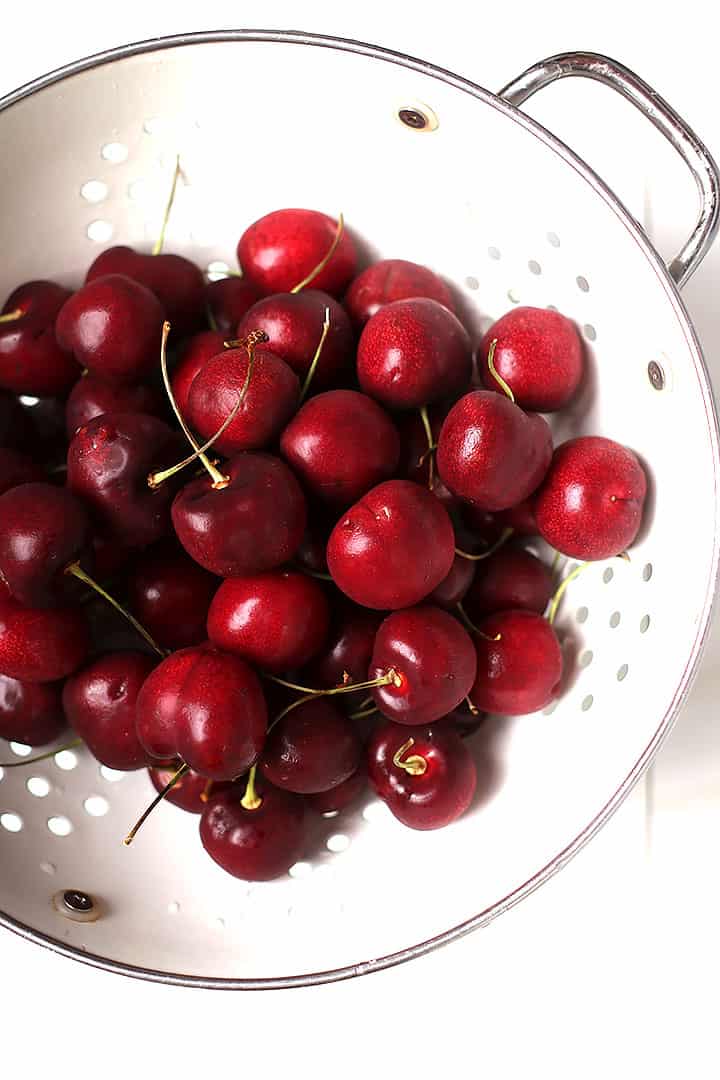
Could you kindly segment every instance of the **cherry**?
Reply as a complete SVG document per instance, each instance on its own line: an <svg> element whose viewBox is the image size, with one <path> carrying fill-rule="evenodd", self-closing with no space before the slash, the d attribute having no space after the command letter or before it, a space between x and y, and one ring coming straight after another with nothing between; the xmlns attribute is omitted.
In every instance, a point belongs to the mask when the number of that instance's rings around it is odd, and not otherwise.
<svg viewBox="0 0 720 1080"><path fill-rule="evenodd" d="M504 715L525 715L543 708L558 694L562 673L563 661L558 639L551 625L541 615L530 611L517 610L495 613L482 620L477 627L481 634L476 639L477 662L477 678L470 694L471 701L479 710Z"/></svg>
<svg viewBox="0 0 720 1080"><path fill-rule="evenodd" d="M204 646L187 649L173 654L158 665L145 682L138 696L136 712L138 739L151 755L155 756L159 747L163 759L179 757L198 773L212 780L230 780L240 775L253 765L263 746L267 724L267 710L259 681L250 667L237 657Z"/></svg>
<svg viewBox="0 0 720 1080"><path fill-rule="evenodd" d="M270 444L283 428L297 407L300 390L298 378L288 365L266 348L259 347L254 349L254 360L244 400L237 414L225 431L214 442L214 449L229 456L242 450L259 449ZM219 353L207 361L192 380L187 401L187 417L190 425L206 439L212 438L237 403L238 395L247 378L250 361L247 349L231 348Z"/></svg>
<svg viewBox="0 0 720 1080"><path fill-rule="evenodd" d="M55 741L66 730L67 722L62 707L61 695L62 683L29 683L0 674L0 738L34 747L40 747Z"/></svg>
<svg viewBox="0 0 720 1080"><path fill-rule="evenodd" d="M187 415L190 389L196 376L210 358L222 352L225 335L214 331L205 331L195 335L186 341L172 374L171 385L173 395L181 415Z"/></svg>
<svg viewBox="0 0 720 1080"><path fill-rule="evenodd" d="M368 769L370 782L379 797L384 800L395 817L411 828L427 830L446 826L461 816L468 808L474 796L477 780L476 768L471 755L459 734L450 725L441 723L430 726L407 727L389 723L377 730L368 746Z"/></svg>
<svg viewBox="0 0 720 1080"><path fill-rule="evenodd" d="M310 794L327 791L347 780L359 767L362 756L362 744L351 722L327 699L320 697L305 702L290 711L271 727L259 761L259 767L265 777L278 788L301 794Z"/></svg>
<svg viewBox="0 0 720 1080"><path fill-rule="evenodd" d="M218 579L189 558L183 550L173 544L161 542L157 546L137 558L126 574L126 587L129 607L159 645L170 650L180 649L199 644L206 640L206 620L211 601L219 585Z"/></svg>
<svg viewBox="0 0 720 1080"><path fill-rule="evenodd" d="M157 416L162 413L162 402L156 391L146 384L136 385L121 384L110 382L88 372L84 377L78 379L68 398L65 409L67 438L71 439L78 430L96 417L108 413L132 413L137 412Z"/></svg>
<svg viewBox="0 0 720 1080"><path fill-rule="evenodd" d="M318 813L323 814L335 814L345 809L353 803L366 791L368 784L367 768L362 761L356 771L344 781L327 791L304 796L306 804Z"/></svg>
<svg viewBox="0 0 720 1080"><path fill-rule="evenodd" d="M357 353L357 373L362 390L389 408L398 409L420 408L440 399L458 394L470 384L472 365L470 342L467 332L455 315L436 300L421 298L396 301L381 308L366 324L359 341Z"/></svg>
<svg viewBox="0 0 720 1080"><path fill-rule="evenodd" d="M38 397L34 395L20 397L19 403L30 424L30 433L21 448L30 457L43 465L56 465L64 461L66 449L65 422L65 401L57 397Z"/></svg>
<svg viewBox="0 0 720 1080"><path fill-rule="evenodd" d="M24 607L5 591L0 596L0 673L23 682L38 683L53 682L64 678L80 666L87 655L90 645L87 621L83 613L78 609L67 607L48 609Z"/></svg>
<svg viewBox="0 0 720 1080"><path fill-rule="evenodd" d="M370 265L354 279L344 299L344 304L356 326L361 327L381 308L394 301L416 298L429 298L441 304L453 313L455 308L450 290L443 280L427 267L400 259L387 259Z"/></svg>
<svg viewBox="0 0 720 1080"><path fill-rule="evenodd" d="M487 714L483 713L476 709L472 712L461 709L457 709L448 715L445 719L452 724L460 736L464 739L474 735L479 729L485 725L487 718Z"/></svg>
<svg viewBox="0 0 720 1080"><path fill-rule="evenodd" d="M463 600L471 586L475 577L477 563L462 556L456 554L449 572L443 580L429 595L428 600L440 607L449 610L455 609Z"/></svg>
<svg viewBox="0 0 720 1080"><path fill-rule="evenodd" d="M416 604L431 592L447 575L453 562L455 545L453 527L445 509L437 498L426 489L409 481L391 480L376 486L349 509L336 525L329 539L327 552L328 566L334 581L342 591L357 603L380 610L392 610Z"/></svg>
<svg viewBox="0 0 720 1080"><path fill-rule="evenodd" d="M542 412L550 412L563 408L575 395L583 374L584 360L582 343L574 324L560 313L545 308L517 307L502 316L486 333L478 352L478 366L487 389L497 392L501 389L489 368L487 360L492 342L496 342L493 358L495 370L511 389L518 405L525 409Z"/></svg>
<svg viewBox="0 0 720 1080"><path fill-rule="evenodd" d="M138 693L157 661L141 652L125 651L101 655L67 680L62 693L62 703L68 720L75 731L84 741L95 758L109 768L121 771L137 770L148 765L152 759L138 740L135 722L135 710Z"/></svg>
<svg viewBox="0 0 720 1080"><path fill-rule="evenodd" d="M72 352L80 365L103 378L121 381L136 381L154 370L164 317L163 308L153 292L129 277L119 274L111 274L93 279L67 300L57 316L56 331L58 342L62 348Z"/></svg>
<svg viewBox="0 0 720 1080"><path fill-rule="evenodd" d="M529 552L515 547L503 547L487 558L475 564L477 568L474 580L465 598L464 607L471 619L477 621L492 613L516 609L528 610L541 614L545 611L554 590L552 575L547 567L535 556Z"/></svg>
<svg viewBox="0 0 720 1080"><path fill-rule="evenodd" d="M528 498L515 506L497 513L496 520L499 526L512 529L514 534L521 536L537 536L539 532L535 515L533 499Z"/></svg>
<svg viewBox="0 0 720 1080"><path fill-rule="evenodd" d="M96 531L91 538L91 553L89 559L95 573L100 580L114 577L124 567L132 556L134 550L119 542L112 536Z"/></svg>
<svg viewBox="0 0 720 1080"><path fill-rule="evenodd" d="M448 408L441 404L428 408L423 416L420 411L412 411L401 416L398 424L401 440L400 475L429 488L443 504L449 513L454 513L459 505L459 501L448 489L439 477L435 463L434 451Z"/></svg>
<svg viewBox="0 0 720 1080"><path fill-rule="evenodd" d="M0 389L0 447L17 450L26 449L32 438L32 426L26 413L16 397Z"/></svg>
<svg viewBox="0 0 720 1080"><path fill-rule="evenodd" d="M161 304L166 316L180 333L191 333L199 329L205 322L205 282L201 271L193 262L180 255L163 253L153 254L138 252L129 247L121 245L109 248L100 254L91 265L86 276L86 283L111 275L123 275L137 282L153 293Z"/></svg>
<svg viewBox="0 0 720 1080"><path fill-rule="evenodd" d="M384 620L376 635L368 678L377 678L392 668L399 676L398 680L373 688L372 695L381 712L394 721L405 724L429 724L445 716L464 700L475 682L476 670L475 648L468 634L454 617L438 608L427 605L393 613Z"/></svg>
<svg viewBox="0 0 720 1080"><path fill-rule="evenodd" d="M205 299L208 310L220 335L227 337L234 332L237 325L248 309L261 299L261 292L254 284L242 278L233 275L206 283L205 289Z"/></svg>
<svg viewBox="0 0 720 1080"><path fill-rule="evenodd" d="M0 446L0 496L14 487L44 480L44 471L24 454L17 450ZM4 538L0 537L0 547Z"/></svg>
<svg viewBox="0 0 720 1080"><path fill-rule="evenodd" d="M291 559L303 539L306 521L306 507L304 497L296 479L284 463L268 454L248 452L233 457L222 467L227 482L216 488L204 477L191 481L178 493L172 506L172 519L178 538L190 556L209 571L224 577L248 575L275 568Z"/></svg>
<svg viewBox="0 0 720 1080"><path fill-rule="evenodd" d="M334 620L324 649L312 662L307 670L307 675L310 682L325 690L342 685L348 679L354 683L366 680L376 634L382 618L379 614L346 602L333 607ZM350 694L342 701L356 705L359 695Z"/></svg>
<svg viewBox="0 0 720 1080"><path fill-rule="evenodd" d="M191 770L187 770L164 795L166 801L190 813L199 814L204 812L211 792L216 794L227 788L226 784L218 784ZM147 771L153 785L158 792L163 792L182 763L177 761L170 766L152 767Z"/></svg>
<svg viewBox="0 0 720 1080"><path fill-rule="evenodd" d="M400 451L399 436L389 417L377 403L363 394L350 390L334 390L315 396L304 404L285 429L280 440L281 452L308 490L320 499L340 506L348 506L380 482L393 476L397 468Z"/></svg>
<svg viewBox="0 0 720 1080"><path fill-rule="evenodd" d="M200 837L204 848L215 862L233 876L249 881L265 881L282 875L302 856L305 840L305 813L303 799L289 792L263 785L258 803L251 810L242 805L245 798L242 785L235 785L230 789L211 796L200 820Z"/></svg>
<svg viewBox="0 0 720 1080"><path fill-rule="evenodd" d="M601 560L620 554L634 541L640 528L647 488L645 472L636 455L629 449L609 439L593 436L584 436L565 442L556 449L546 478L535 500L535 513L540 534L547 542L567 556L584 560Z"/></svg>
<svg viewBox="0 0 720 1080"><path fill-rule="evenodd" d="M315 580L295 571L277 570L255 575L226 579L217 591L210 606L207 622L207 635L217 647L238 655L255 665L272 672L279 673L301 667L320 651L326 640L330 618L329 606L323 589Z"/></svg>
<svg viewBox="0 0 720 1080"><path fill-rule="evenodd" d="M79 375L79 368L71 353L57 342L54 325L59 311L72 294L68 289L49 281L32 281L21 286L10 295L0 316L0 386L19 394L38 395L62 395L68 391Z"/></svg>
<svg viewBox="0 0 720 1080"><path fill-rule="evenodd" d="M248 310L237 325L237 338L243 338L254 329L263 330L268 336L270 349L296 372L301 379L307 376L320 341L327 309L330 324L313 377L314 387L325 388L336 383L349 369L355 345L354 333L347 314L342 306L327 293L312 289L293 294L281 293L261 300Z"/></svg>
<svg viewBox="0 0 720 1080"><path fill-rule="evenodd" d="M552 436L547 422L539 415L525 413L508 398L490 391L472 391L460 399L451 409L443 425L438 442L437 465L440 477L453 494L471 502L481 509L495 511L510 508L528 497L543 480L552 456Z"/></svg>
<svg viewBox="0 0 720 1080"><path fill-rule="evenodd" d="M336 519L336 512L330 519L322 512L322 508L313 507L308 510L308 519L302 541L295 554L295 560L307 573L328 577L326 554L327 541Z"/></svg>
<svg viewBox="0 0 720 1080"><path fill-rule="evenodd" d="M347 232L342 231L330 259L318 273L313 274L333 248L341 223L318 211L303 209L280 209L264 216L247 228L240 239L237 250L238 261L246 278L265 293L288 292L297 288L311 275L313 285L335 296L340 295L353 277L356 267L355 245Z"/></svg>
<svg viewBox="0 0 720 1080"><path fill-rule="evenodd" d="M119 542L130 547L145 547L162 537L169 530L169 510L175 487L171 482L152 488L148 484L148 476L154 471L175 462L181 452L179 438L167 424L157 418L138 413L109 413L95 418L77 432L69 444L67 462L67 486L90 507L97 522Z"/></svg>

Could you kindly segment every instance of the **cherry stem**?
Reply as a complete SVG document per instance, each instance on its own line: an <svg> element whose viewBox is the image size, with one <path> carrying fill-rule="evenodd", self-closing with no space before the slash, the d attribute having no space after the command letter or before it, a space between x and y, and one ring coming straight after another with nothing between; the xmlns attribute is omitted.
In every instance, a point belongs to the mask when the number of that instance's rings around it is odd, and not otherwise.
<svg viewBox="0 0 720 1080"><path fill-rule="evenodd" d="M469 709L470 713L474 716L480 715L480 711L473 703L468 695L465 699Z"/></svg>
<svg viewBox="0 0 720 1080"><path fill-rule="evenodd" d="M460 615L462 620L469 631L488 641L497 641L501 640L501 634L490 636L480 631L476 625L472 621L468 615L461 601L456 604L456 609Z"/></svg>
<svg viewBox="0 0 720 1080"><path fill-rule="evenodd" d="M402 681L395 668L390 668L385 675L381 676L376 679L358 683L349 682L331 689L315 689L292 683L267 673L265 677L277 684L311 697L320 696L328 696L359 691L391 684L398 688L402 686Z"/></svg>
<svg viewBox="0 0 720 1080"><path fill-rule="evenodd" d="M177 770L162 790L147 808L127 835L123 841L124 846L129 846L146 820L156 807L166 796L169 792L190 769L189 765L183 763Z"/></svg>
<svg viewBox="0 0 720 1080"><path fill-rule="evenodd" d="M551 599L546 616L549 624L553 624L561 601L570 583L574 580L586 569L590 566L594 565L594 561L586 561L575 567L563 580L559 585ZM630 558L627 552L622 552L615 557L629 562Z"/></svg>
<svg viewBox="0 0 720 1080"><path fill-rule="evenodd" d="M162 253L164 243L165 235L171 212L175 197L178 180L181 172L180 157L178 153L176 160L171 187L163 218L158 238L151 253L156 256Z"/></svg>
<svg viewBox="0 0 720 1080"><path fill-rule="evenodd" d="M505 527L498 539L485 552L478 554L471 554L457 547L455 549L455 554L472 561L480 561L489 557L502 547L513 534L515 530L511 527Z"/></svg>
<svg viewBox="0 0 720 1080"><path fill-rule="evenodd" d="M323 258L309 274L290 290L290 293L295 294L299 292L316 278L328 264L335 252L342 236L344 229L344 220L343 215L341 212L338 217L338 221L335 235L331 245L326 254Z"/></svg>
<svg viewBox="0 0 720 1080"><path fill-rule="evenodd" d="M245 809L251 811L257 810L262 805L262 799L257 793L255 786L255 782L257 770L257 766L253 765L249 771L245 793L240 801L241 806Z"/></svg>
<svg viewBox="0 0 720 1080"><path fill-rule="evenodd" d="M326 307L324 313L324 318L321 336L310 366L307 373L301 389L299 400L299 406L303 402L307 394L318 364L330 327L330 310Z"/></svg>
<svg viewBox="0 0 720 1080"><path fill-rule="evenodd" d="M490 345L487 359L488 367L492 376L505 393L511 402L515 403L515 398L511 389L507 383L497 371L494 365L494 359L497 343L497 339L493 339Z"/></svg>
<svg viewBox="0 0 720 1080"><path fill-rule="evenodd" d="M201 802L206 803L208 802L214 783L215 782L211 779L207 781L207 782L203 791L199 797Z"/></svg>
<svg viewBox="0 0 720 1080"><path fill-rule="evenodd" d="M70 750L83 745L83 740L79 738L64 745L43 753L39 755L12 762L0 762L0 768L5 769L9 769L37 763L49 759L62 752Z"/></svg>
<svg viewBox="0 0 720 1080"><path fill-rule="evenodd" d="M241 278L244 276L242 272L228 267L228 268L221 270L215 270L209 271L207 275L210 281L231 277Z"/></svg>
<svg viewBox="0 0 720 1080"><path fill-rule="evenodd" d="M131 614L112 596L82 569L80 563L76 561L65 567L64 573L77 579L87 585L104 599L127 620L161 658L167 657L167 652L158 645L149 633L135 617Z"/></svg>
<svg viewBox="0 0 720 1080"><path fill-rule="evenodd" d="M422 422L425 432L428 444L428 450L420 457L419 464L421 467L427 457L429 458L428 467L428 487L430 491L434 491L434 458L437 445L434 441L430 422L426 405L422 406L419 411Z"/></svg>
<svg viewBox="0 0 720 1080"><path fill-rule="evenodd" d="M301 572L311 577L318 579L318 580L333 581L332 575L312 570L304 566L300 566L299 568Z"/></svg>
<svg viewBox="0 0 720 1080"><path fill-rule="evenodd" d="M218 332L218 328L216 320L212 310L209 304L205 304L205 308L208 325L211 331L216 333Z"/></svg>
<svg viewBox="0 0 720 1080"><path fill-rule="evenodd" d="M364 719L378 712L377 706L372 706L374 707L359 710L349 714L349 719L354 720Z"/></svg>
<svg viewBox="0 0 720 1080"><path fill-rule="evenodd" d="M23 310L19 308L17 308L0 315L0 324L10 323L19 319L25 314Z"/></svg>
<svg viewBox="0 0 720 1080"><path fill-rule="evenodd" d="M557 572L562 556L560 552L556 551L551 565L550 572L552 577L554 578Z"/></svg>
<svg viewBox="0 0 720 1080"><path fill-rule="evenodd" d="M397 767L402 769L412 776L419 776L424 774L427 770L427 763L426 759L419 755L411 755L403 760L403 757L407 751L411 749L414 744L414 740L411 736L397 751L393 757L393 764Z"/></svg>

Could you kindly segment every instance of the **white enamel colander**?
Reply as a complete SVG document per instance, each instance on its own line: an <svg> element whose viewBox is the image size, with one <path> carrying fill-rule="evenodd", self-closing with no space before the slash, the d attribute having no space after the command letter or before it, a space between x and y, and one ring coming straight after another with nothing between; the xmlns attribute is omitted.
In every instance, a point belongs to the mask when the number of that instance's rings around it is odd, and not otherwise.
<svg viewBox="0 0 720 1080"><path fill-rule="evenodd" d="M650 472L651 495L646 524L630 561L591 567L568 588L558 621L570 674L558 705L535 716L490 723L475 739L482 768L494 778L491 796L449 829L421 834L404 828L370 795L351 813L319 820L307 858L276 882L249 886L224 874L200 848L197 818L168 805L157 810L130 850L121 839L154 792L145 773L113 774L82 752L68 753L0 777L0 924L63 954L114 971L166 982L226 988L266 988L337 980L404 961L487 923L557 872L607 820L642 774L668 732L697 667L711 612L718 562L718 429L706 367L678 289L700 263L718 227L718 169L703 146L667 104L629 70L601 56L572 53L541 62L496 95L430 64L362 44L295 33L236 31L148 41L78 62L22 88L0 102L0 297L30 278L49 277L76 284L103 245L122 243L149 248L155 237L177 152L184 172L167 235L166 249L189 255L210 272L235 265L234 248L244 226L276 207L305 206L344 216L371 256L411 258L451 280L474 335L515 303L555 306L582 327L592 368L587 390L555 427L558 440L585 431L609 436L637 450ZM536 90L570 74L598 79L628 98L670 140L695 176L701 212L692 237L668 269L614 194L571 150L517 108ZM5 761L23 750L0 744Z"/></svg>

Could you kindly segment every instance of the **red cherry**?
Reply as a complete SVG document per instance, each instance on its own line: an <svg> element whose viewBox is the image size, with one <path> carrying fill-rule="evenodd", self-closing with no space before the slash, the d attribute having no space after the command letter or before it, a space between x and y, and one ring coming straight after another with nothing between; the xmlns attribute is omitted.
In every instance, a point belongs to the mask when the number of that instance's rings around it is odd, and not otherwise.
<svg viewBox="0 0 720 1080"><path fill-rule="evenodd" d="M139 693L136 704L136 728L139 741L151 757L165 761L174 759L176 755L176 721L179 708L179 697L184 681L204 647L190 647L171 654L150 673Z"/></svg>
<svg viewBox="0 0 720 1080"><path fill-rule="evenodd" d="M28 452L28 445L31 441L33 428L25 410L16 397L0 389L0 447ZM0 355L3 347L0 344Z"/></svg>
<svg viewBox="0 0 720 1080"><path fill-rule="evenodd" d="M383 621L376 635L368 679L376 679L394 669L399 680L372 689L372 695L380 711L392 720L404 724L430 724L446 715L463 701L475 682L476 668L475 648L468 634L454 617L440 609L427 605L393 613Z"/></svg>
<svg viewBox="0 0 720 1080"><path fill-rule="evenodd" d="M249 281L233 275L206 283L205 289L205 299L207 307L221 336L227 337L233 334L238 323L243 317L248 309L261 299L262 294L258 288Z"/></svg>
<svg viewBox="0 0 720 1080"><path fill-rule="evenodd" d="M272 726L259 762L260 769L266 778L279 788L301 794L310 794L327 791L347 780L359 767L362 756L362 744L351 722L329 700L319 697L306 702L294 709Z"/></svg>
<svg viewBox="0 0 720 1080"><path fill-rule="evenodd" d="M238 260L245 276L265 293L288 292L301 283L325 258L335 239L338 223L332 218L318 211L303 209L281 209L268 214L247 228L239 242L237 252ZM337 296L341 294L355 273L356 263L355 245L348 233L344 231L335 251L327 264L312 281L313 286Z"/></svg>
<svg viewBox="0 0 720 1080"><path fill-rule="evenodd" d="M130 610L161 647L173 650L200 644L206 640L206 620L211 601L219 585L219 580L190 559L186 553L174 545L162 543L138 558L128 571L126 587Z"/></svg>
<svg viewBox="0 0 720 1080"><path fill-rule="evenodd" d="M80 365L103 378L121 381L135 381L150 373L156 366L164 315L163 308L154 294L144 286L120 273L97 278L84 286L66 301L57 316L56 327L57 340L61 347L72 352Z"/></svg>
<svg viewBox="0 0 720 1080"><path fill-rule="evenodd" d="M234 785L232 789L211 797L202 815L200 823L200 838L205 849L214 861L233 876L249 881L263 881L279 877L301 858L305 844L304 803L299 796L264 785L261 790L261 804L254 810L245 809L242 804L244 789L242 785Z"/></svg>
<svg viewBox="0 0 720 1080"><path fill-rule="evenodd" d="M535 512L540 533L547 542L567 556L584 560L601 560L620 554L635 540L641 524L647 485L645 473L636 455L625 447L607 438L587 436L570 440L556 449L546 478L535 500Z"/></svg>
<svg viewBox="0 0 720 1080"><path fill-rule="evenodd" d="M64 678L78 668L87 655L90 645L87 621L82 612L74 608L64 607L45 609L23 607L5 592L0 595L0 672L20 681L35 683L53 682Z"/></svg>
<svg viewBox="0 0 720 1080"><path fill-rule="evenodd" d="M167 318L178 333L186 334L198 330L205 322L205 282L201 271L191 260L179 255L167 253L152 254L138 252L127 246L115 246L101 253L92 264L86 275L86 283L110 275L125 275L150 290L160 302Z"/></svg>
<svg viewBox="0 0 720 1080"><path fill-rule="evenodd" d="M74 730L85 742L96 759L109 768L121 771L137 770L148 765L151 759L138 740L135 721L136 700L141 687L155 665L154 659L140 652L126 651L106 654L98 658L67 680L63 689L62 700L66 716Z"/></svg>
<svg viewBox="0 0 720 1080"><path fill-rule="evenodd" d="M519 536L537 536L539 532L535 515L534 499L528 498L515 506L497 513L495 520L501 528L512 528L514 533Z"/></svg>
<svg viewBox="0 0 720 1080"><path fill-rule="evenodd" d="M62 707L61 697L62 683L27 683L0 674L0 738L34 747L40 747L55 741L66 730L67 722Z"/></svg>
<svg viewBox="0 0 720 1080"><path fill-rule="evenodd" d="M21 286L12 293L5 304L2 314L23 312L18 318L0 325L0 386L20 394L44 396L66 394L80 373L77 363L69 351L59 345L54 327L57 314L72 294L68 290L50 281L32 281Z"/></svg>
<svg viewBox="0 0 720 1080"><path fill-rule="evenodd" d="M447 722L452 724L460 736L464 739L474 735L480 728L484 726L487 720L487 714L476 711L473 713L464 709L456 709L445 718Z"/></svg>
<svg viewBox="0 0 720 1080"><path fill-rule="evenodd" d="M399 436L389 417L376 402L362 394L351 390L334 390L315 396L305 403L285 429L280 440L282 454L311 493L324 501L346 507L358 499L378 483L393 476L397 468L400 451Z"/></svg>
<svg viewBox="0 0 720 1080"><path fill-rule="evenodd" d="M309 684L325 690L342 685L347 675L353 683L366 681L376 634L382 618L378 613L347 603L334 606L333 613L334 618L325 647L306 670ZM344 704L351 699L354 706L357 702L357 694L346 694L337 703Z"/></svg>
<svg viewBox="0 0 720 1080"><path fill-rule="evenodd" d="M479 623L478 628L483 636L476 638L477 664L477 678L469 696L479 710L503 715L524 715L543 708L558 694L563 666L562 655L557 637L551 625L536 612L517 610L492 614Z"/></svg>
<svg viewBox="0 0 720 1080"><path fill-rule="evenodd" d="M201 814L205 811L209 797L208 790L216 795L227 788L226 784L221 785L211 781L192 770L187 770L166 793L164 800L190 813ZM171 766L149 768L148 774L153 785L158 793L162 792L178 770L182 763L178 759Z"/></svg>
<svg viewBox="0 0 720 1080"><path fill-rule="evenodd" d="M292 368L302 380L307 375L318 347L323 329L326 308L330 316L330 326L313 377L313 388L323 388L335 384L349 370L355 345L354 334L347 314L342 306L328 294L314 289L308 289L296 294L283 293L265 298L252 306L238 323L236 335L242 339L255 329L263 330L269 337L268 348Z"/></svg>
<svg viewBox="0 0 720 1080"><path fill-rule="evenodd" d="M442 279L427 267L400 259L387 259L370 265L354 279L344 299L344 304L356 326L361 327L381 308L395 301L414 298L428 298L438 302L454 313L455 307L450 290Z"/></svg>
<svg viewBox="0 0 720 1080"><path fill-rule="evenodd" d="M471 586L476 574L476 562L456 554L449 572L440 584L429 595L428 600L440 607L449 610L455 609L463 600Z"/></svg>
<svg viewBox="0 0 720 1080"><path fill-rule="evenodd" d="M357 770L346 780L329 790L305 796L305 803L318 813L323 814L338 813L354 803L367 790L368 782L367 770L364 762L361 762Z"/></svg>
<svg viewBox="0 0 720 1080"><path fill-rule="evenodd" d="M416 604L431 592L446 576L453 562L455 542L452 524L440 501L426 489L408 481L392 480L379 485L366 494L343 515L330 536L327 552L328 566L334 581L342 591L357 603L380 610L392 610Z"/></svg>
<svg viewBox="0 0 720 1080"><path fill-rule="evenodd" d="M359 341L357 355L357 371L361 389L389 408L400 409L419 408L437 400L459 394L470 384L472 361L469 335L455 315L436 301L422 298L396 301L383 307L366 324Z"/></svg>
<svg viewBox="0 0 720 1080"><path fill-rule="evenodd" d="M304 497L296 479L284 463L268 454L247 452L236 456L224 464L223 471L230 481L223 489L214 489L207 478L194 479L179 492L172 506L172 519L178 539L193 559L211 572L223 577L242 576L275 568L291 559L303 539L306 521L306 507Z"/></svg>
<svg viewBox="0 0 720 1080"><path fill-rule="evenodd" d="M442 723L430 726L407 727L388 723L375 732L368 748L368 770L371 785L400 821L411 828L427 830L446 826L458 818L468 809L475 792L477 777L475 765L465 743L452 727Z"/></svg>
<svg viewBox="0 0 720 1080"><path fill-rule="evenodd" d="M502 392L488 365L488 355L492 341L496 341L493 362L496 371L509 386L518 405L525 409L541 412L550 412L563 408L574 396L583 375L584 359L582 342L574 325L568 318L550 309L518 306L502 316L486 333L479 350L478 367L486 387L491 391Z"/></svg>
<svg viewBox="0 0 720 1080"><path fill-rule="evenodd" d="M157 416L163 411L163 403L157 392L148 385L131 385L108 382L88 372L84 377L78 379L66 403L66 426L67 436L70 440L78 430L96 417L108 413L132 413L137 412Z"/></svg>
<svg viewBox="0 0 720 1080"><path fill-rule="evenodd" d="M476 622L492 613L517 609L532 611L542 615L554 591L553 579L549 570L536 556L522 549L511 547L503 547L486 559L478 562L475 578L464 601L464 606L471 619Z"/></svg>
<svg viewBox="0 0 720 1080"><path fill-rule="evenodd" d="M186 341L171 377L171 386L175 400L181 415L188 416L188 403L191 386L197 374L204 366L208 360L223 351L224 334L213 331L205 331L195 335Z"/></svg>
<svg viewBox="0 0 720 1080"><path fill-rule="evenodd" d="M299 380L289 366L266 348L258 347L254 349L254 361L243 402L234 419L213 444L215 450L228 456L243 450L260 449L271 443L280 432L297 407L300 390ZM219 353L207 361L192 381L187 402L187 418L191 427L208 440L218 431L237 403L239 394L246 381L249 362L248 351L243 348L232 348Z"/></svg>
<svg viewBox="0 0 720 1080"><path fill-rule="evenodd" d="M462 398L452 407L443 425L438 442L437 465L441 479L454 494L471 502L481 509L496 511L514 506L533 492L543 480L552 456L552 439L549 427L541 416L525 413L507 397L488 391L473 391Z"/></svg>
<svg viewBox="0 0 720 1080"><path fill-rule="evenodd" d="M433 493L443 504L450 514L455 512L460 505L459 501L448 489L440 478L429 447L427 434L419 412L413 411L400 416L398 425L401 441L401 458L399 468L399 475L431 489ZM448 408L443 404L432 406L427 410L433 442L436 445Z"/></svg>
<svg viewBox="0 0 720 1080"><path fill-rule="evenodd" d="M20 451L0 446L0 496L16 486L42 481L44 477L44 471ZM0 546L3 540L0 536Z"/></svg>
<svg viewBox="0 0 720 1080"><path fill-rule="evenodd" d="M301 667L320 651L326 639L330 620L329 606L323 589L316 581L298 572L285 570L228 579L219 587L210 607L207 623L207 635L217 647L240 656L258 667L278 673Z"/></svg>

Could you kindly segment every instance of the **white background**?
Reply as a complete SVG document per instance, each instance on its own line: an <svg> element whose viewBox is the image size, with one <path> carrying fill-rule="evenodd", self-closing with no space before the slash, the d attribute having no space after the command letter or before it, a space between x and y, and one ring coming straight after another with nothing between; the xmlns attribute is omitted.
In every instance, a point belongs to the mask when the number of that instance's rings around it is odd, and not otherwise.
<svg viewBox="0 0 720 1080"><path fill-rule="evenodd" d="M158 987L108 975L53 956L4 932L0 937L0 1011L3 1033L3 1072L66 1077L150 1075L208 1080L218 1068L228 1075L278 1076L301 1072L316 1077L405 1074L420 1079L445 1075L583 1077L716 1077L717 1002L720 796L720 739L715 710L720 634L717 630L692 696L648 783L641 785L603 832L559 877L488 929L411 965L339 985L307 990L237 995ZM107 3L85 1L45 7L5 4L0 35L0 93L79 56L139 39L184 31L242 26L309 30L366 40L428 59L495 90L539 57L570 48L607 52L634 68L668 99L720 156L720 115L716 90L717 40L702 23L710 4L688 0L667 15L658 3L567 3L437 4L261 4ZM668 255L685 236L694 211L692 188L653 133L646 133L625 107L587 94L573 83L532 108L612 183ZM711 363L720 379L720 320L715 316L720 250L716 249L685 293Z"/></svg>

